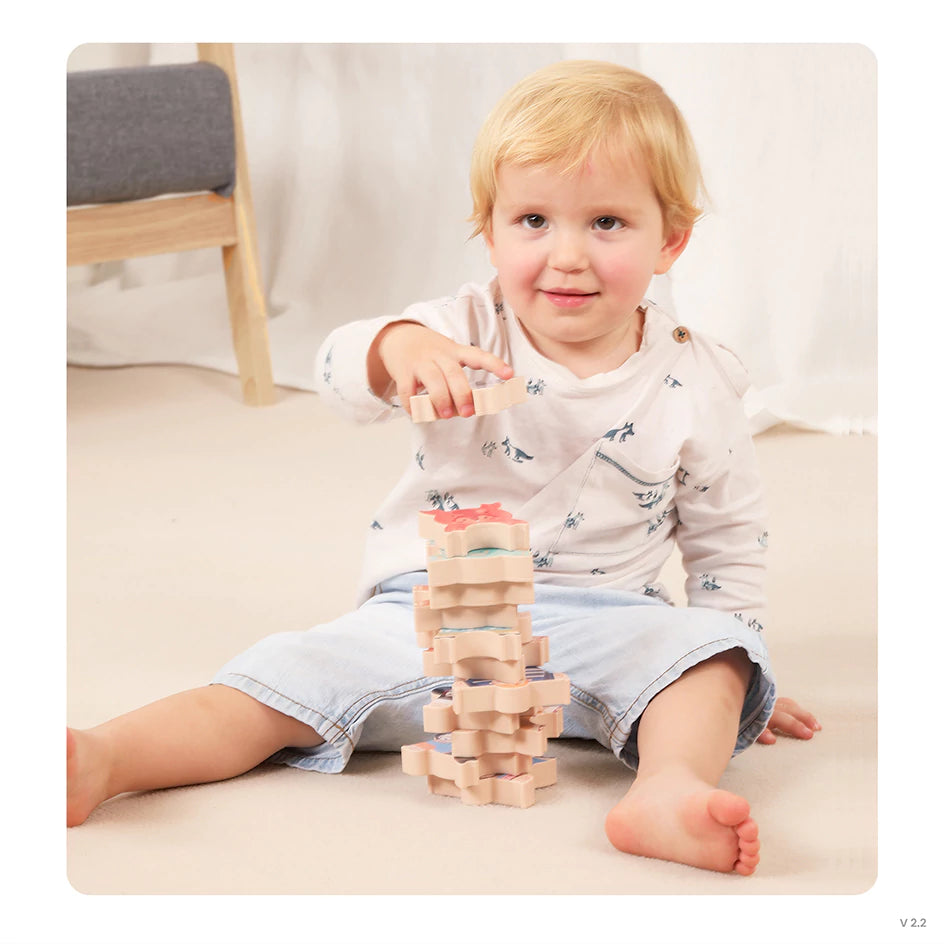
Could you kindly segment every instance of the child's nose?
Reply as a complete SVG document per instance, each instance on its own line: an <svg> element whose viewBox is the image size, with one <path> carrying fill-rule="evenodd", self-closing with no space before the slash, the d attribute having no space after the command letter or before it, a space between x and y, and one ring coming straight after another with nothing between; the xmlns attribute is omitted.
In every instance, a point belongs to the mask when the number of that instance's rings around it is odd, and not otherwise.
<svg viewBox="0 0 944 944"><path fill-rule="evenodd" d="M578 235L565 232L557 232L551 246L548 261L550 267L563 272L569 272L580 271L586 268L588 264L584 240Z"/></svg>

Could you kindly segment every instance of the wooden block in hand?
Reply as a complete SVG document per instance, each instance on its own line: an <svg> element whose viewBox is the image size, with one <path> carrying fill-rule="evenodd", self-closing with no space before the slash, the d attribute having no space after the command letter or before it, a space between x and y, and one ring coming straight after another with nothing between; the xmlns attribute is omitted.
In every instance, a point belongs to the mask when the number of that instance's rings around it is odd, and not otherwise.
<svg viewBox="0 0 944 944"><path fill-rule="evenodd" d="M497 413L511 406L524 402L527 397L527 385L524 377L514 377L508 380L486 386L472 388L472 397L475 416L479 416ZM429 394L419 394L409 398L410 414L414 423L429 422L441 419L436 412Z"/></svg>

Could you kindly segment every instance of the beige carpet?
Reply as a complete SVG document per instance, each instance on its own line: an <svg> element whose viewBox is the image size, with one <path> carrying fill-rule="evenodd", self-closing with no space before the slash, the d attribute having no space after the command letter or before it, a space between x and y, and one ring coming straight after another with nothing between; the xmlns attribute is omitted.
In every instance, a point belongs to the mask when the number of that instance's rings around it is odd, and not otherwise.
<svg viewBox="0 0 944 944"><path fill-rule="evenodd" d="M707 873L679 865L622 856L602 833L605 814L627 788L631 774L595 743L552 741L559 765L559 784L540 792L533 808L465 807L459 801L428 796L421 780L401 774L398 754L357 754L346 772L333 777L268 765L228 782L114 798L68 834L68 881L86 894L636 895L853 895L869 889L877 875L876 740L876 440L778 429L757 437L771 508L769 644L781 691L815 710L824 728L811 744L783 739L774 747L755 746L731 763L722 785L746 795L763 834L761 866L752 878ZM243 407L234 377L176 366L110 370L70 369L68 379L68 724L86 727L168 693L204 683L229 656L271 632L306 627L349 609L358 572L363 526L406 459L405 423L356 428L338 419L313 395L284 389L271 409ZM681 572L674 560L668 582L677 593Z"/></svg>

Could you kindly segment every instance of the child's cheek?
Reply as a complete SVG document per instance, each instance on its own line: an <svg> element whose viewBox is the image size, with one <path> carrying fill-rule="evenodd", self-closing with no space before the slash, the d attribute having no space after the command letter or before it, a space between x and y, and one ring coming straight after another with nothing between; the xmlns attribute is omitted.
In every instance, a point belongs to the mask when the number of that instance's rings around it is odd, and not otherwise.
<svg viewBox="0 0 944 944"><path fill-rule="evenodd" d="M510 269L514 279L520 286L526 286L534 281L543 269L543 262L533 253L523 252L510 261Z"/></svg>
<svg viewBox="0 0 944 944"><path fill-rule="evenodd" d="M606 284L614 288L633 281L635 267L631 261L625 258L619 258L600 261L596 269L598 278Z"/></svg>

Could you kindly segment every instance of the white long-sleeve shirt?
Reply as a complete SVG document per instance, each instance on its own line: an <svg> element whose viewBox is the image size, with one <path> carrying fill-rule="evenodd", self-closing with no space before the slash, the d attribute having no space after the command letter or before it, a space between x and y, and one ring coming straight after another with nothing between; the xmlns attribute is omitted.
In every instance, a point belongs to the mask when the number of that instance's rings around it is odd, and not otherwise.
<svg viewBox="0 0 944 944"><path fill-rule="evenodd" d="M383 420L404 412L370 392L365 355L378 332L391 321L412 319L464 344L473 344L500 356L527 380L528 400L494 415L413 424L414 457L370 525L358 599L366 599L375 585L396 574L425 569L425 547L417 532L417 511L473 507L498 500L514 516L529 522L536 581L569 586L617 587L669 599L657 577L677 540L687 576L685 588L689 604L728 611L758 629L763 625L766 516L752 441L740 400L749 380L736 356L702 334L682 329L667 313L647 301L641 348L617 369L582 379L534 350L494 282L487 286L467 284L454 296L410 306L400 315L349 323L330 333L317 356L318 391L343 414L359 422ZM498 378L484 371L469 371L472 384L496 383Z"/></svg>

